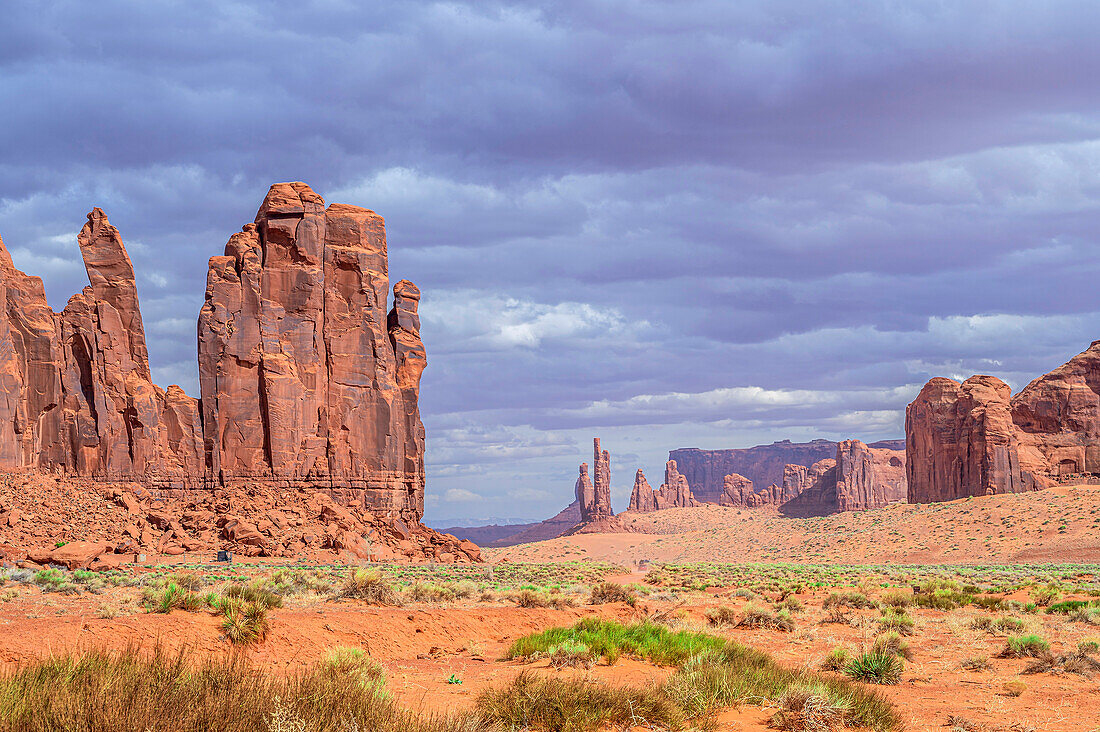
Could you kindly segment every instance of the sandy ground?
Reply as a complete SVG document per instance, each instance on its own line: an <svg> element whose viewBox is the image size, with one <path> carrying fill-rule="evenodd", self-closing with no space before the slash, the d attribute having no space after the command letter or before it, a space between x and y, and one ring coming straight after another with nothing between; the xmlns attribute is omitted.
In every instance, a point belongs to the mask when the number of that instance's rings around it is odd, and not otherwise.
<svg viewBox="0 0 1100 732"><path fill-rule="evenodd" d="M1073 486L1026 494L1002 495L923 505L900 504L881 509L813 518L787 518L770 508L748 510L716 506L667 510L638 516L623 515L629 525L641 533L609 534L583 534L505 548L484 550L489 561L548 561L586 558L609 561L632 567L655 561L850 563L964 564L985 563L1100 562L1100 486Z"/></svg>
<svg viewBox="0 0 1100 732"><path fill-rule="evenodd" d="M570 624L590 614L627 621L658 609L672 609L683 627L706 630L705 610L721 605L740 610L746 602L729 591L714 589L669 601L652 594L635 609L621 604L555 609L523 609L507 603L463 601L447 605L414 604L403 607L377 607L355 602L290 602L289 606L271 611L271 632L266 642L247 652L257 664L283 673L314 662L333 646L361 647L384 666L389 691L405 706L430 713L470 707L481 690L506 683L524 668L536 668L540 673L586 675L612 683L643 685L660 681L673 671L630 659L588 670L553 671L543 662L528 664L499 660L510 643L520 636L549 627ZM1028 661L995 658L1005 639L968 628L971 618L990 614L972 608L946 612L912 609L917 631L909 640L914 652L899 686L880 688L905 716L908 730L941 730L952 713L994 729L1063 732L1100 729L1100 684L1077 676L1042 674L1019 676ZM117 601L132 588L112 588L114 596L61 596L26 587L0 606L0 667L7 668L34 658L82 648L164 645L168 649L187 647L206 655L230 652L213 614L176 611L166 615L126 611L113 618L98 617L105 599ZM840 644L854 651L870 646L876 634L877 610L853 611L848 624L829 623L821 606L825 590L797 596L806 607L795 615L796 631L724 629L710 630L767 651L789 666L817 669L827 653ZM1072 650L1081 639L1100 637L1100 628L1049 615L1024 615L1028 628L1049 639L1055 652ZM721 730L764 730L770 711L748 705L723 711L718 721ZM980 655L990 657L991 671L961 671L961 660ZM1003 683L1021 677L1028 688L1018 699L1005 694ZM621 582L637 581L641 575L618 577ZM462 684L446 683L454 675Z"/></svg>

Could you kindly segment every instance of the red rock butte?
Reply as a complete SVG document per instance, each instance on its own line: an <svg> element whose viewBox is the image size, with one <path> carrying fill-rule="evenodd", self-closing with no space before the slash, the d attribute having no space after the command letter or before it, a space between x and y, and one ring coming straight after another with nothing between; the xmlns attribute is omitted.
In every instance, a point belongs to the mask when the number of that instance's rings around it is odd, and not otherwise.
<svg viewBox="0 0 1100 732"><path fill-rule="evenodd" d="M230 238L223 255L210 258L205 300L198 317L199 400L173 385L164 390L152 382L134 271L119 232L96 207L77 238L90 283L57 314L47 304L41 279L19 272L0 241L0 468L31 467L107 481L138 481L159 489L206 489L250 482L321 490L381 514L418 521L424 512L424 430L418 410L419 382L426 360L417 313L420 291L404 279L393 286L393 306L387 311L389 280L384 220L371 210L343 204L329 205L303 182L272 185L254 220Z"/></svg>

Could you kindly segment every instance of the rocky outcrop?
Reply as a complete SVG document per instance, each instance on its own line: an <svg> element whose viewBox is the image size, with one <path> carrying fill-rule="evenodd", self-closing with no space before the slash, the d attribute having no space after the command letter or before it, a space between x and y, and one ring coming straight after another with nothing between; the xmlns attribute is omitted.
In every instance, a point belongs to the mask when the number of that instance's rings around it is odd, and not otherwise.
<svg viewBox="0 0 1100 732"><path fill-rule="evenodd" d="M656 491L650 487L641 469L637 470L634 487L628 511L643 513L671 508L696 506L701 505L693 496L691 489L683 475L679 474L675 461L670 461L666 464L665 481Z"/></svg>
<svg viewBox="0 0 1100 732"><path fill-rule="evenodd" d="M138 555L191 555L198 561L209 561L215 549L225 549L244 556L279 557L294 561L357 563L363 561L424 561L456 563L480 561L480 550L475 544L418 524L363 509L357 502L342 502L325 492L302 488L286 488L267 483L244 484L214 489L152 491L137 483L110 483L77 476L61 476L29 469L0 472L0 561L55 563L104 569L135 561Z"/></svg>
<svg viewBox="0 0 1100 732"><path fill-rule="evenodd" d="M581 522L587 520L594 515L594 510L595 500L594 489L590 478L588 463L582 462L579 467L579 474L574 488L575 500L579 509Z"/></svg>
<svg viewBox="0 0 1100 732"><path fill-rule="evenodd" d="M665 476L665 481L657 491L655 497L656 506L658 510L677 507L691 507L700 505L694 496L687 480L679 471L676 461L671 460L666 463Z"/></svg>
<svg viewBox="0 0 1100 732"><path fill-rule="evenodd" d="M904 455L901 451L876 448L871 448L859 440L845 440L838 444L835 466L835 498L838 511L848 511L872 509L907 500L907 488Z"/></svg>
<svg viewBox="0 0 1100 732"><path fill-rule="evenodd" d="M1030 383L1013 398L1007 384L993 376L974 376L961 383L943 377L930 380L908 407L906 420L908 497L910 502L933 502L973 496L1023 492L1045 488L1060 482L1093 481L1100 473L1100 340L1064 365Z"/></svg>
<svg viewBox="0 0 1100 732"><path fill-rule="evenodd" d="M164 391L152 382L134 271L119 232L100 209L93 209L77 238L90 283L57 314L47 304L40 279L18 272L0 241L0 468L39 467L102 480L130 480L171 489L223 486L244 482L329 491L335 498L389 516L418 521L423 512L424 432L418 411L419 380L427 361L419 333L419 289L404 279L393 286L393 309L386 309L389 286L385 232L383 218L364 208L326 203L303 182L272 185L254 221L229 239L224 255L210 259L206 297L198 325L201 402L174 385Z"/></svg>
<svg viewBox="0 0 1100 732"><path fill-rule="evenodd" d="M645 513L652 512L657 510L657 505L655 493L649 484L644 474L643 470L639 468L636 473L634 484L629 505L627 510L636 512Z"/></svg>
<svg viewBox="0 0 1100 732"><path fill-rule="evenodd" d="M595 468L595 480L590 480L587 462L580 465L579 476L575 486L575 495L580 509L581 523L590 523L613 516L610 488L610 459L609 452L601 449L599 437L593 439L593 464Z"/></svg>
<svg viewBox="0 0 1100 732"><path fill-rule="evenodd" d="M754 494L753 483L750 479L736 473L724 476L722 493L719 499L719 505L739 507L748 505L749 498Z"/></svg>
<svg viewBox="0 0 1100 732"><path fill-rule="evenodd" d="M815 440L805 443L793 443L787 439L772 444L740 449L706 450L687 448L669 451L669 459L676 461L680 471L691 486L697 500L712 503L721 503L725 475L738 474L752 481L757 486L782 485L785 465L811 466L819 460L835 458L837 443L829 440ZM903 440L891 440L870 444L874 448L904 450L905 445Z"/></svg>
<svg viewBox="0 0 1100 732"><path fill-rule="evenodd" d="M121 236L100 208L95 208L77 237L90 284L71 298L61 314L55 314L46 302L41 280L18 271L0 241L0 285L4 293L0 325L0 369L3 381L0 402L0 465L9 468L27 466L55 469L99 479L159 479L184 472L202 479L196 430L197 401L173 386L167 393L152 383L134 273Z"/></svg>
<svg viewBox="0 0 1100 732"><path fill-rule="evenodd" d="M950 379L938 378L929 381L906 410L908 502L922 503L952 500L964 497L1028 491L1037 487L1033 474L1021 472L1019 457L1019 433L1012 420L1009 385L993 376L973 376L960 384Z"/></svg>

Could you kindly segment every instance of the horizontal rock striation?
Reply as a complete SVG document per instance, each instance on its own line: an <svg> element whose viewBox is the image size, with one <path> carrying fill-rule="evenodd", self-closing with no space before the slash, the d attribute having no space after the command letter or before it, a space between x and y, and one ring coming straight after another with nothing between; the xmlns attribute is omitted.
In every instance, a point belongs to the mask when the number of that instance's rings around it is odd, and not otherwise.
<svg viewBox="0 0 1100 732"><path fill-rule="evenodd" d="M1051 373L1038 377L1013 397L1009 386L995 376L975 375L961 383L941 377L930 380L906 410L908 501L921 504L974 496L1033 491L1064 482L1095 481L1100 474L1100 340Z"/></svg>
<svg viewBox="0 0 1100 732"><path fill-rule="evenodd" d="M328 205L303 182L272 185L255 219L229 240L224 254L210 259L206 297L198 322L198 354L201 400L188 396L176 385L163 390L152 382L133 268L119 233L99 208L93 210L77 238L90 283L57 314L47 304L41 280L18 271L0 243L0 467L38 467L101 480L142 482L160 488L183 489L259 481L284 487L325 489L338 498L382 514L418 521L424 510L424 431L418 408L419 383L426 361L417 312L420 290L404 279L393 287L393 309L386 310L389 281L384 221L371 210L340 204Z"/></svg>

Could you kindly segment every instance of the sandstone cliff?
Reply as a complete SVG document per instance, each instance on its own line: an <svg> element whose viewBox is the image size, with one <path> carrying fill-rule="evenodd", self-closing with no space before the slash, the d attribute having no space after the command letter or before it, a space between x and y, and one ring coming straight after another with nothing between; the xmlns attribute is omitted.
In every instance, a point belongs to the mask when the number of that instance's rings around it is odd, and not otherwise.
<svg viewBox="0 0 1100 732"><path fill-rule="evenodd" d="M260 481L287 487L323 488L340 500L389 516L418 520L422 514L424 432L418 409L419 379L426 363L417 314L420 290L404 279L394 286L393 309L386 311L389 282L383 218L367 209L325 202L303 182L272 185L253 223L231 237L223 255L211 258L206 296L198 327L201 402L174 385L164 390L152 383L133 267L118 231L97 207L77 237L90 283L57 314L47 304L40 279L18 272L0 241L0 468L37 467L102 480L132 480L162 488L184 489Z"/></svg>
<svg viewBox="0 0 1100 732"><path fill-rule="evenodd" d="M906 410L908 496L910 502L935 502L970 496L1022 492L1045 488L1059 482L1093 480L1100 471L1100 340L1056 370L1034 380L1013 397L1007 384L993 376L974 376L961 383L945 378L932 378Z"/></svg>

